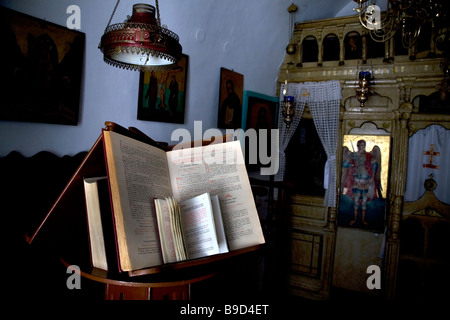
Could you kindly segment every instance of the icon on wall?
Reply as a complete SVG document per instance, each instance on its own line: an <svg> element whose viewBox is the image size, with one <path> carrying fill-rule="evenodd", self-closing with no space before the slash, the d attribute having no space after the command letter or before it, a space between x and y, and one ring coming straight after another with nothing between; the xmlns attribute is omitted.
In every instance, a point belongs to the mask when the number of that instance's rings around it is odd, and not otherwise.
<svg viewBox="0 0 450 320"><path fill-rule="evenodd" d="M272 140L271 134L273 129L277 128L278 97L266 95L251 91L244 91L242 118L241 128L245 131L254 129L258 141L256 146L253 146L252 150L259 150L255 153L260 154L259 151L261 143L260 139L265 139L267 145L266 149L267 154L272 154L271 144ZM262 167L271 165L262 165L255 155L250 156L249 143L247 140L244 144L245 148L244 154L248 172L258 170ZM261 131L265 131L265 138L260 138Z"/></svg>
<svg viewBox="0 0 450 320"><path fill-rule="evenodd" d="M166 71L151 71L141 72L140 78L137 119L143 120L174 123L183 124L185 113L185 101L187 81L188 56L183 54L182 58L177 64L178 68Z"/></svg>
<svg viewBox="0 0 450 320"><path fill-rule="evenodd" d="M241 127L242 115L243 87L243 82L244 78L243 75L228 69L221 68L220 83L219 108L218 113L218 128L229 129L237 129Z"/></svg>
<svg viewBox="0 0 450 320"><path fill-rule="evenodd" d="M0 68L1 81L0 92L2 99L0 110L0 119L6 120L71 125L77 125L78 121L85 40L85 34L76 30L72 30L28 15L5 8L0 6L0 24L5 35L0 56L4 62Z"/></svg>
<svg viewBox="0 0 450 320"><path fill-rule="evenodd" d="M350 227L379 232L383 232L385 226L387 187L389 164L390 140L390 136L360 135L344 135L342 161L342 168L340 198L338 216L338 225L342 227Z"/></svg>

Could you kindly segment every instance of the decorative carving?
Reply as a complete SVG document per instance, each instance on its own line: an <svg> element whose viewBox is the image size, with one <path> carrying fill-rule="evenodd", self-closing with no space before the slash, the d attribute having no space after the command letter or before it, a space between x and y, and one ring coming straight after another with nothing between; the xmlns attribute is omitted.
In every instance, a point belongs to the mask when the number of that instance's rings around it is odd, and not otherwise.
<svg viewBox="0 0 450 320"><path fill-rule="evenodd" d="M413 104L410 102L406 102L406 101L400 104L400 109L406 110L407 112L411 112L413 109ZM408 118L409 120L409 117Z"/></svg>
<svg viewBox="0 0 450 320"><path fill-rule="evenodd" d="M437 186L436 182L433 178L433 175L431 175L430 174L429 179L425 180L424 185L424 186L427 191L431 191L435 190L436 186Z"/></svg>
<svg viewBox="0 0 450 320"><path fill-rule="evenodd" d="M335 231L336 229L336 228L337 208L331 207L329 207L328 210L328 219L327 228L331 231Z"/></svg>
<svg viewBox="0 0 450 320"><path fill-rule="evenodd" d="M400 84L399 87L399 92L400 102L408 102L410 101L411 93L411 88L406 87L404 84Z"/></svg>
<svg viewBox="0 0 450 320"><path fill-rule="evenodd" d="M414 124L410 123L408 124L409 134L410 136L415 133L416 133L418 129Z"/></svg>
<svg viewBox="0 0 450 320"><path fill-rule="evenodd" d="M316 49L305 52L300 49L297 55L298 61L297 66L287 65L290 59L288 54L280 69L280 86L284 78L284 74L289 67L290 81L299 82L338 80L341 84L342 94L340 120L340 135L361 133L372 134L374 129L387 132L391 135L391 164L392 170L388 179L389 192L387 198L389 205L387 220L386 246L384 271L386 282L386 297L394 298L398 258L400 245L399 231L404 209L403 195L405 187L408 147L408 137L414 132L434 122L447 122L446 127L450 127L450 115L443 114L435 115L420 113L416 97L433 93L443 78L440 57L421 59L423 53L419 52L415 61L410 60L408 55L416 56L416 48L394 57L394 38L385 43L385 50L381 57L369 57L368 42L364 38L364 33L357 17L351 16L340 18L314 21L296 24L294 34L298 35L298 48L304 47L304 43L311 42L311 37L318 41ZM291 219L302 223L292 226L292 230L313 230L318 234L322 234L334 241L340 227L336 227L337 215L337 208L322 208L318 203L323 199L314 199L300 194L303 203L292 203ZM362 109L355 95L355 91L358 86L358 76L360 71L369 71L373 76L372 86L375 90ZM345 46L350 44L343 41L349 33L356 33L363 36L361 43L361 59L345 59ZM339 61L323 59L325 46L321 44L329 33L335 34L339 41ZM319 290L314 289L302 278L302 282L289 283L301 294L310 297L319 294L321 299L327 295ZM330 247L323 242L322 253L326 266L330 266L334 256L339 255L338 246ZM314 281L324 284L330 284L330 279L325 272ZM306 59L302 56L310 53L318 51L318 59L314 61ZM333 275L334 279L339 277L339 271L334 270Z"/></svg>
<svg viewBox="0 0 450 320"><path fill-rule="evenodd" d="M393 206L392 213L391 211L392 217L392 222L390 233L390 237L393 241L398 239L398 234L400 226L401 215L402 209L403 197L399 196L395 196L397 197L394 197Z"/></svg>

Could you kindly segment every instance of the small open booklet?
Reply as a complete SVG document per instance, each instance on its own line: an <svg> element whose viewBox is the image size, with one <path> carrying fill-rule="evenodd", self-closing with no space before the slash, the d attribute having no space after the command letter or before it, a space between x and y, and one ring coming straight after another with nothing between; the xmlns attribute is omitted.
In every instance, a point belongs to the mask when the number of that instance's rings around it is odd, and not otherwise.
<svg viewBox="0 0 450 320"><path fill-rule="evenodd" d="M217 195L211 197L209 193L205 193L198 196L182 201L178 203L173 197L168 197L164 199L154 199L156 216L157 221L163 259L164 263L168 263L204 257L229 251L226 239L218 197Z"/></svg>

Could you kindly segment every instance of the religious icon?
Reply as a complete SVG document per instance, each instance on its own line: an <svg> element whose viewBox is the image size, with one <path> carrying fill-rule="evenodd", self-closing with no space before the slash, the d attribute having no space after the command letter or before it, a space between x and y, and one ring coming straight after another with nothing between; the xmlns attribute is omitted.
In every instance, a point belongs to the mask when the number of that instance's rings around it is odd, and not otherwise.
<svg viewBox="0 0 450 320"><path fill-rule="evenodd" d="M382 232L384 228L387 181L387 175L389 159L389 150L390 136L364 136L346 135L344 139L342 166L340 201L338 219L338 225L346 227L353 227Z"/></svg>
<svg viewBox="0 0 450 320"><path fill-rule="evenodd" d="M229 70L222 67L220 77L220 84L219 103L217 127L225 129L237 129L241 127L242 119L243 84L244 76L232 70Z"/></svg>
<svg viewBox="0 0 450 320"><path fill-rule="evenodd" d="M2 52L3 62L0 68L0 74L2 78L0 88L0 95L2 99L0 110L0 120L46 123L77 126L79 122L79 110L82 99L84 63L86 35L78 30L74 30L0 6L0 21L4 37L2 43Z"/></svg>
<svg viewBox="0 0 450 320"><path fill-rule="evenodd" d="M183 124L185 116L185 103L187 88L187 77L188 73L189 57L183 54L182 58L177 64L177 68L173 70L157 71L152 70L139 73L140 74L137 120L143 120Z"/></svg>

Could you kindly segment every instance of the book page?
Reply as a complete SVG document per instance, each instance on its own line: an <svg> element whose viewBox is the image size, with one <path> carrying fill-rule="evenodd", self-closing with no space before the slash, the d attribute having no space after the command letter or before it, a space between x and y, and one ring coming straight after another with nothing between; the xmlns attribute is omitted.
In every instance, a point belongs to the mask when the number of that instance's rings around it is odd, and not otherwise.
<svg viewBox="0 0 450 320"><path fill-rule="evenodd" d="M216 230L217 237L219 248L220 253L230 252L229 251L226 236L224 227L223 223L223 219L220 206L219 199L217 195L213 195L215 196L211 196L211 203L213 210L214 219Z"/></svg>
<svg viewBox="0 0 450 320"><path fill-rule="evenodd" d="M220 253L215 229L215 225L210 196L207 192L196 197L189 199L180 202L181 220L185 246L188 259L194 259Z"/></svg>
<svg viewBox="0 0 450 320"><path fill-rule="evenodd" d="M211 195L217 195L219 199L225 230L230 250L240 249L265 242L254 200L239 141L223 143L194 148L175 150L167 152L173 195L178 202L209 191Z"/></svg>
<svg viewBox="0 0 450 320"><path fill-rule="evenodd" d="M173 197L167 197L166 200L168 204L170 216L170 221L172 236L173 239L176 258L176 261L183 261L187 259L184 242L181 223L181 214L180 207L177 201L175 201Z"/></svg>
<svg viewBox="0 0 450 320"><path fill-rule="evenodd" d="M105 149L115 222L120 264L122 270L127 271L150 267L162 264L161 252L156 223L153 198L164 198L171 195L170 183L165 151L147 144L111 131L103 131Z"/></svg>
<svg viewBox="0 0 450 320"><path fill-rule="evenodd" d="M166 199L155 199L154 202L158 228L161 245L162 254L164 263L168 263L177 262L177 257L174 242L174 238L172 234L171 219L171 213L169 208L169 204Z"/></svg>

